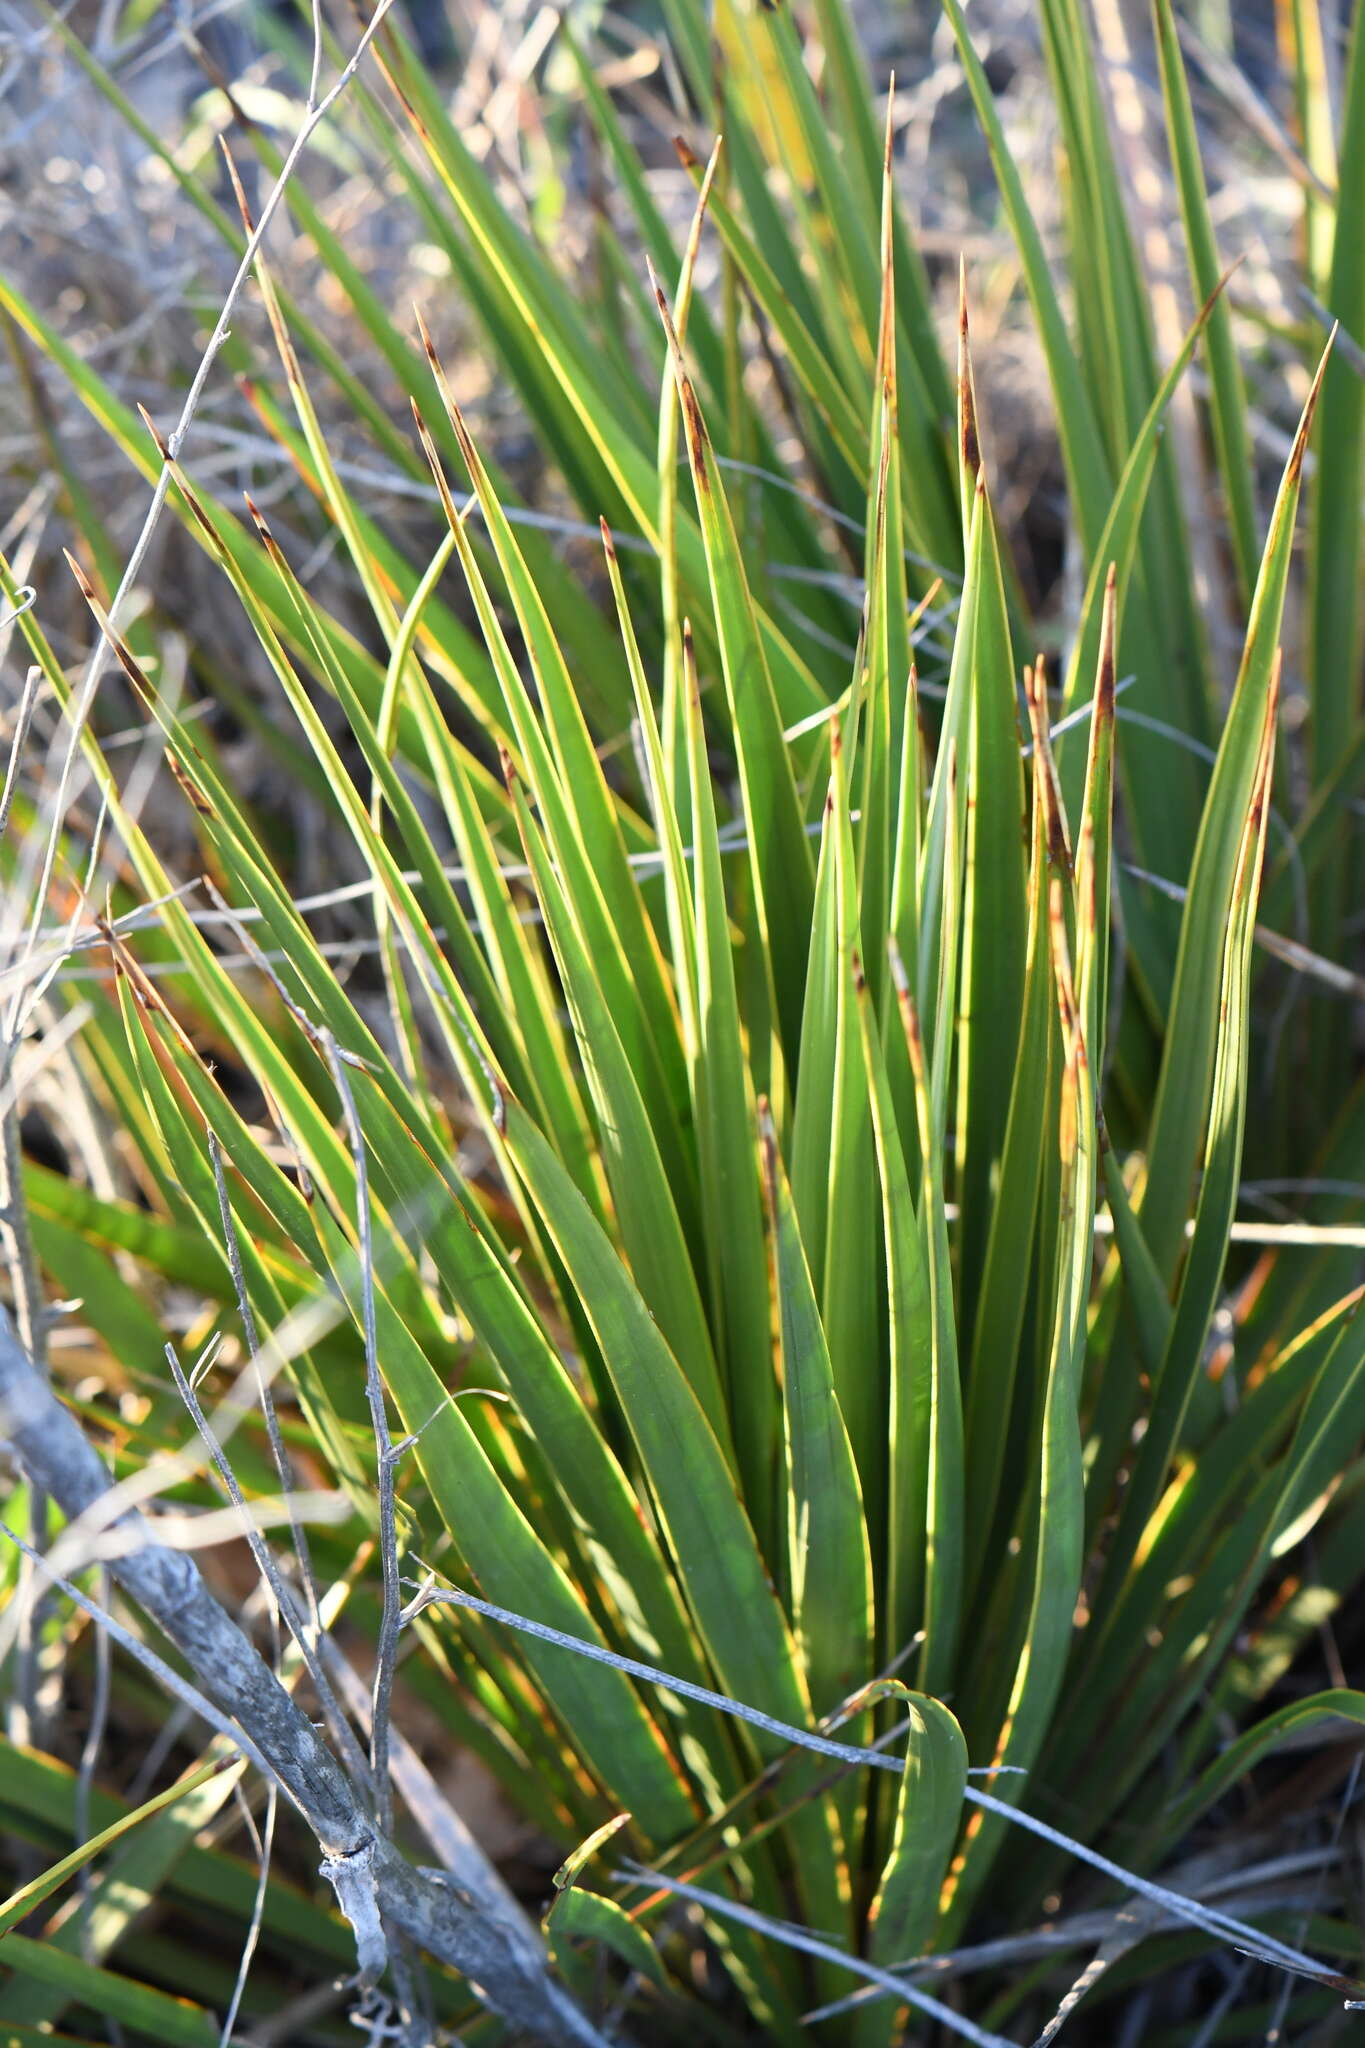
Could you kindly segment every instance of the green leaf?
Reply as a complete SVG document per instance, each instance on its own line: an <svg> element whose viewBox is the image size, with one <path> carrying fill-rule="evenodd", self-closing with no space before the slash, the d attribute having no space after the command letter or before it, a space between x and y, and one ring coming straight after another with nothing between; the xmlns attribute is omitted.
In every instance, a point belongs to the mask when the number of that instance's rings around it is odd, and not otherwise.
<svg viewBox="0 0 1365 2048"><path fill-rule="evenodd" d="M687 1380L622 1263L538 1132L512 1100L507 1109L509 1149L534 1197L595 1332L603 1360L658 1506L661 1525L678 1565L681 1587L714 1664L733 1696L787 1719L810 1713L794 1652L724 1455Z"/></svg>
<svg viewBox="0 0 1365 2048"><path fill-rule="evenodd" d="M930 1470L942 1486L944 1467L934 1428L942 1428L944 1390L937 1377L943 1362L930 1300L925 1253L883 1050L866 982L858 978L858 1005L881 1192L886 1275L889 1364L888 1437L883 1616L880 1634L883 1657L894 1659L911 1643L924 1595L925 1556L952 1535L935 1536L936 1525L944 1512L943 1497L930 1498Z"/></svg>
<svg viewBox="0 0 1365 2048"><path fill-rule="evenodd" d="M552 1955L557 1955L565 1943L580 1940L607 1947L633 1972L648 1978L662 1990L667 1984L661 1960L647 1934L619 1905L604 1896L573 1886L558 1893L544 1921Z"/></svg>
<svg viewBox="0 0 1365 2048"><path fill-rule="evenodd" d="M126 1833L206 1782L223 1768L222 1760L217 1758L112 1822L0 1904L0 1938L4 1935L49 1895Z"/></svg>
<svg viewBox="0 0 1365 2048"><path fill-rule="evenodd" d="M890 955L913 1079L921 1174L919 1225L929 1305L929 1415L926 1496L923 1634L919 1670L922 1686L945 1690L954 1664L960 1627L964 1562L963 1433L957 1328L943 1182L943 1133L930 1094L918 1012L897 950ZM909 1484L917 1490L917 1475L912 1464Z"/></svg>
<svg viewBox="0 0 1365 2048"><path fill-rule="evenodd" d="M80 2003L168 2048L217 2048L220 2030L217 2021L196 2004L172 1996L122 1974L86 1962L53 1945L11 1932L5 1938L0 1954L19 1980L30 1980L61 1995L62 2003ZM0 2018L0 2040L6 2023Z"/></svg>
<svg viewBox="0 0 1365 2048"><path fill-rule="evenodd" d="M683 668L694 882L696 1019L692 1086L704 1211L712 1223L706 1234L719 1298L728 1403L745 1497L766 1557L777 1556L771 1504L776 1496L777 1396L773 1373L768 1268L754 1130L753 1081L746 1060L712 788L690 638L685 635Z"/></svg>
<svg viewBox="0 0 1365 2048"><path fill-rule="evenodd" d="M869 1914L869 1948L872 1959L885 1967L901 1967L931 1947L938 1923L940 1893L963 1818L963 1797L967 1783L967 1748L954 1714L938 1700L895 1686L887 1694L909 1718L905 1766L899 1785L892 1843ZM855 2035L860 2048L870 2048L893 2037L894 2001L883 2001L862 2015Z"/></svg>
<svg viewBox="0 0 1365 2048"><path fill-rule="evenodd" d="M718 1443L730 1454L730 1435L718 1370L690 1252L677 1205L677 1180L667 1169L631 1061L617 1033L587 934L576 924L517 781L510 784L523 843L571 1009L580 1052L594 1100L618 1227L638 1286L696 1396Z"/></svg>
<svg viewBox="0 0 1365 2048"><path fill-rule="evenodd" d="M857 1469L840 1405L816 1296L770 1114L762 1103L759 1113L771 1225L781 1351L783 1401L786 1430L786 1506L792 1621L802 1653L812 1702L818 1716L831 1713L870 1676L873 1621L871 1562Z"/></svg>
<svg viewBox="0 0 1365 2048"><path fill-rule="evenodd" d="M1146 1424L1124 1495L1118 1525L1107 1552L1099 1603L1106 1616L1092 1631L1085 1650L1091 1671L1103 1655L1120 1610L1116 1597L1154 1514L1203 1361L1205 1340L1221 1286L1239 1185L1247 1090L1249 979L1255 909L1265 841L1278 693L1278 666L1267 699L1251 801L1244 821L1217 998L1217 1047L1204 1165L1194 1228L1163 1356L1155 1378ZM1099 1701L1091 1691L1088 1702L1093 1712Z"/></svg>
<svg viewBox="0 0 1365 2048"><path fill-rule="evenodd" d="M994 1186L1004 1148L1019 1047L1027 939L1027 865L1016 680L995 529L988 496L978 484L979 508L972 527L976 591L967 672L959 672L968 694L959 711L951 702L944 712L960 718L966 836L957 1048L956 1187L962 1212L959 1255L963 1336L969 1338L985 1255Z"/></svg>
<svg viewBox="0 0 1365 2048"><path fill-rule="evenodd" d="M1350 1727L1365 1725L1365 1692L1334 1688L1288 1704L1249 1729L1229 1745L1163 1821L1173 1839L1182 1839L1189 1826L1232 1787L1242 1785L1259 1762L1302 1733L1340 1724L1343 1737Z"/></svg>
<svg viewBox="0 0 1365 2048"><path fill-rule="evenodd" d="M1148 1148L1148 1178L1141 1212L1146 1236L1159 1272L1169 1284L1183 1245L1188 1198L1208 1104L1219 1013L1212 986L1234 900L1234 886L1243 833L1257 775L1286 592L1304 453L1327 361L1325 356L1307 401L1284 473L1263 556L1237 683L1210 784L1189 881L1174 986Z"/></svg>
<svg viewBox="0 0 1365 2048"><path fill-rule="evenodd" d="M1062 881L1052 878L1049 914L1063 1056L1063 1078L1056 1114L1059 1208L1055 1242L1055 1274L1036 1466L1036 1492L1020 1518L1025 1530L1024 1555L1031 1563L1027 1618L1007 1705L991 1759L994 1766L1030 1768L1042 1745L1064 1680L1082 1568L1084 1492L1076 1414L1079 1378L1086 1340L1098 1146L1093 1091L1067 950ZM984 1881L1005 1825L1000 1815L983 1814L950 1881L951 1895L945 1905L950 1940ZM1011 1775L997 1781L997 1797L1019 1796L1021 1779Z"/></svg>
<svg viewBox="0 0 1365 2048"><path fill-rule="evenodd" d="M1365 522L1361 509L1362 454L1365 449L1365 385L1343 350L1318 373L1322 426L1312 500L1312 560L1309 673L1312 679L1312 781L1316 784L1326 779L1349 740L1358 710L1363 621L1362 566L1365 561ZM1355 12L1344 70L1338 180L1340 194L1327 298L1332 314L1356 344L1365 343L1365 241L1349 197L1359 192L1365 172L1365 18Z"/></svg>

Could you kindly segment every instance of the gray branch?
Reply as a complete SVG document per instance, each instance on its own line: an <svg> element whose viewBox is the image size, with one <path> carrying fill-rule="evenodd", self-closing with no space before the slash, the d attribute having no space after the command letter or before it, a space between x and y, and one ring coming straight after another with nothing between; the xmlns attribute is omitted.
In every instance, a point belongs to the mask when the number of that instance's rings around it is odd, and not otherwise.
<svg viewBox="0 0 1365 2048"><path fill-rule="evenodd" d="M246 1637L209 1591L191 1554L161 1546L143 1517L131 1513L121 1521L144 1537L139 1547L110 1560L109 1572L184 1658L202 1691L239 1725L314 1833L323 1853L322 1867L355 1934L361 1975L372 1981L386 1966L385 1921L471 1981L490 2008L532 2039L566 2048L607 2048L606 2039L552 1979L531 1924L507 1915L504 1889L489 1868L488 1911L469 1883L469 1858L463 1860L460 1889L412 1866L363 1809L343 1767ZM75 1420L51 1392L0 1309L0 1435L9 1441L33 1486L43 1488L71 1522L93 1507L111 1487L104 1465Z"/></svg>

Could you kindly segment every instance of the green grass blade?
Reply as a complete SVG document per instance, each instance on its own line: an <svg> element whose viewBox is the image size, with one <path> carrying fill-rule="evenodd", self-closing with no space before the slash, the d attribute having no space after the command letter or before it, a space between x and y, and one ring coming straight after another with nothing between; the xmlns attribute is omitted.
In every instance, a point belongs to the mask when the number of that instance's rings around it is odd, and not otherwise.
<svg viewBox="0 0 1365 2048"><path fill-rule="evenodd" d="M517 782L508 771L523 844L572 1015L580 1053L595 1104L603 1154L620 1232L638 1287L699 1402L716 1440L732 1455L729 1427L717 1365L690 1251L670 1179L629 1059L614 1024L585 934L573 916Z"/></svg>
<svg viewBox="0 0 1365 2048"><path fill-rule="evenodd" d="M32 1981L57 1995L63 2005L77 2002L167 2048L217 2048L220 2031L217 2020L197 2004L177 1998L120 1973L94 1965L51 1944L12 1932L5 1938L5 1960L19 1982Z"/></svg>
<svg viewBox="0 0 1365 2048"><path fill-rule="evenodd" d="M966 839L959 1002L956 1137L956 1189L962 1213L959 1252L963 1336L969 1341L986 1251L994 1185L1005 1144L1023 1008L1027 922L1026 812L1021 764L1016 678L995 529L988 496L980 486L982 503L973 530L980 555L970 657L970 695L966 713L965 785Z"/></svg>
<svg viewBox="0 0 1365 2048"><path fill-rule="evenodd" d="M855 968L855 982L882 1200L888 1334L887 1477L880 1644L884 1659L896 1658L912 1640L924 1595L925 1531L930 1522L929 1486L935 1401L936 1344L924 1250L885 1057L866 981Z"/></svg>
<svg viewBox="0 0 1365 2048"><path fill-rule="evenodd" d="M1093 1093L1067 950L1062 883L1054 877L1050 886L1050 930L1064 1063L1057 1117L1060 1198L1050 1338L1043 1388L1036 1498L1027 1504L1024 1520L1033 1525L1024 1555L1032 1557L1027 1620L1007 1706L992 1755L993 1764L1032 1766L1043 1743L1065 1676L1083 1558L1084 1492L1076 1414L1080 1368L1085 1350L1098 1148ZM985 1878L1005 1824L1000 1816L977 1813L969 1826L967 1844L950 1880L951 1900L946 1906L949 1930L954 1932ZM1018 1797L1022 1780L1012 1776L998 1780L997 1797Z"/></svg>
<svg viewBox="0 0 1365 2048"><path fill-rule="evenodd" d="M1227 302L1219 296L1208 314L1208 344L1214 433L1241 602L1250 605L1259 561L1254 493L1254 467L1247 424L1245 392ZM1191 275L1198 299L1209 302L1219 288L1220 268L1189 89L1171 0L1152 0L1170 147L1184 224Z"/></svg>
<svg viewBox="0 0 1365 2048"><path fill-rule="evenodd" d="M773 1247L787 1450L786 1494L792 1618L816 1715L831 1713L870 1677L873 1622L871 1562L857 1470L840 1405L820 1311L773 1125L765 1104L759 1111Z"/></svg>
<svg viewBox="0 0 1365 2048"><path fill-rule="evenodd" d="M1362 564L1365 560L1365 522L1361 510L1360 480L1365 437L1365 385L1343 352L1320 373L1322 428L1312 499L1312 567L1309 672L1312 678L1312 770L1314 784L1325 779L1348 742L1358 710L1362 635ZM1360 192L1365 175L1365 17L1355 12L1343 79L1343 101L1338 183L1342 197L1334 240L1327 301L1333 316L1357 344L1365 340L1365 243L1345 196Z"/></svg>
<svg viewBox="0 0 1365 2048"><path fill-rule="evenodd" d="M1256 775L1242 833L1216 1003L1217 1033L1213 1087L1194 1231L1142 1441L1126 1490L1118 1527L1107 1554L1103 1593L1122 1584L1160 1495L1203 1358L1208 1327L1219 1296L1238 1191L1246 1110L1248 1002L1252 935L1265 838L1278 692L1278 672L1274 673L1267 699ZM1093 1654L1100 1656L1104 1638L1097 1633ZM1116 1609L1109 1605L1110 1627Z"/></svg>
<svg viewBox="0 0 1365 2048"><path fill-rule="evenodd" d="M683 667L691 795L691 835L696 939L696 1039L693 1098L704 1207L712 1226L707 1235L714 1262L728 1399L743 1489L766 1556L778 1556L775 1519L778 1441L778 1404L772 1369L771 1313L759 1174L753 1137L755 1111L751 1073L747 1067L709 766L690 641L685 638Z"/></svg>
<svg viewBox="0 0 1365 2048"><path fill-rule="evenodd" d="M1264 739L1265 711L1276 662L1305 449L1327 360L1325 356L1304 410L1283 477L1265 548L1236 688L1213 773L1190 876L1165 1045L1151 1128L1148 1177L1142 1211L1144 1230L1158 1269L1169 1284L1183 1246L1183 1226L1211 1084L1218 1015L1211 988L1234 898L1234 883Z"/></svg>
<svg viewBox="0 0 1365 2048"><path fill-rule="evenodd" d="M929 1428L925 1492L923 1642L918 1669L922 1687L936 1693L947 1689L951 1681L961 1621L964 1536L963 1432L956 1315L943 1184L943 1134L932 1103L917 1009L898 953L892 950L892 968L913 1078L921 1173L919 1224L929 1307Z"/></svg>
<svg viewBox="0 0 1365 2048"><path fill-rule="evenodd" d="M174 1803L218 1773L224 1766L215 1759L108 1825L0 1904L0 1937L5 1934L47 1897L117 1840L165 1807Z"/></svg>

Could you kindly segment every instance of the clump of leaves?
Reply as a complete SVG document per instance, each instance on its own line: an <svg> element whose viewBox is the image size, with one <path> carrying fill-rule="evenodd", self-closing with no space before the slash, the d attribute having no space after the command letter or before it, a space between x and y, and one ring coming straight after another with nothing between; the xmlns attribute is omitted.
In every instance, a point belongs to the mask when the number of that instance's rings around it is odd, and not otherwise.
<svg viewBox="0 0 1365 2048"><path fill-rule="evenodd" d="M389 458L431 483L446 524L429 563L408 561L340 475L311 391L347 373L257 258L283 375L254 385L263 418L314 494L373 614L366 641L330 617L255 503L237 515L1 280L0 294L231 583L291 713L290 758L363 864L380 975L353 986L314 932L261 821L84 571L92 612L162 733L217 899L207 912L177 890L87 726L80 745L126 856L111 984L81 985L80 1053L126 1155L140 1207L33 1172L38 1252L86 1295L86 1314L152 1401L151 1437L177 1412L143 1342L161 1278L184 1280L281 1352L310 1454L384 1540L391 1482L408 1591L405 1673L548 1836L597 1852L571 1859L547 1922L557 1964L592 1999L586 1949L612 1953L643 2028L749 2021L767 2040L800 2041L864 1979L837 2038L900 2039L907 2004L976 2041L1047 2020L1067 1967L1018 1968L1039 1918L1147 1884L1137 1924L1074 1918L1105 1966L1171 1918L1291 1963L1298 1949L1152 1886L1280 1741L1365 1718L1360 1696L1335 1689L1256 1717L1361 1555L1365 1347L1343 1234L1269 1246L1246 1286L1231 1254L1253 1102L1256 950L1288 898L1290 861L1271 859L1286 602L1311 421L1320 414L1307 619L1344 588L1331 659L1311 661L1313 742L1293 866L1308 884L1316 972L1342 945L1343 797L1358 777L1358 620L1360 388L1336 356L1321 362L1261 537L1241 378L1169 8L1156 6L1170 134L1201 315L1161 371L1079 0L1041 10L1068 151L1074 339L956 1L946 3L995 164L1052 379L1085 585L1056 700L1030 647L978 423L965 298L951 377L841 0L818 0L806 43L788 8L719 9L720 85L702 9L671 0L671 45L705 123L722 127L685 252L675 251L610 100L579 52L584 101L665 291L604 227L609 299L578 293L515 225L400 40L380 34L387 98L361 73L351 114L403 179L582 512L603 523L605 608L596 609L475 445L432 344L370 298L320 213L303 217L413 403L412 436L350 393ZM1246 642L1226 707L1205 634L1164 416L1201 344ZM1258 1152L1350 1178L1365 1139L1359 1090L1339 1109L1344 1037L1316 1002L1293 1025L1326 1045L1319 1089L1273 1099ZM753 322L769 347L820 503L785 474L772 415L734 373ZM1348 68L1339 191L1365 152L1365 36L1357 23ZM1346 317L1361 283L1343 205L1328 301ZM74 698L36 607L19 622L54 697ZM692 290L707 221L725 249L720 313ZM374 1372L405 1448L375 1472ZM1165 724L1215 751L1209 774L1155 731ZM1273 1917L1286 1895L1247 1879L1245 1912ZM1328 1908L1313 1925L1318 1950L1350 1945ZM921 700L919 665L939 651L943 696ZM1148 723L1124 729L1118 694L1129 678Z"/></svg>

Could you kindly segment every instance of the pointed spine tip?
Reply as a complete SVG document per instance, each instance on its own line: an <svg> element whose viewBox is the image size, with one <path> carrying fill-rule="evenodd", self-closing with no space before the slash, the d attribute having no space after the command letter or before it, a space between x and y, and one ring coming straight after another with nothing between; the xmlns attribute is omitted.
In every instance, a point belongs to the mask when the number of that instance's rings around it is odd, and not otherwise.
<svg viewBox="0 0 1365 2048"><path fill-rule="evenodd" d="M146 406L139 401L137 411L155 446L163 462L170 462L171 457L168 443L161 433Z"/></svg>
<svg viewBox="0 0 1365 2048"><path fill-rule="evenodd" d="M1332 357L1340 326L1339 321L1334 321L1316 371L1298 426L1286 471L1286 484L1297 484L1300 477L1311 429L1327 368Z"/></svg>
<svg viewBox="0 0 1365 2048"><path fill-rule="evenodd" d="M251 211L226 135L220 133L218 141L244 228L249 239L255 234L257 225Z"/></svg>
<svg viewBox="0 0 1365 2048"><path fill-rule="evenodd" d="M243 494L249 513L264 544L274 560L282 560L282 556L274 536L263 514L249 492Z"/></svg>
<svg viewBox="0 0 1365 2048"><path fill-rule="evenodd" d="M80 563L70 549L64 546L62 552L84 597L90 602L95 599L94 588Z"/></svg>

